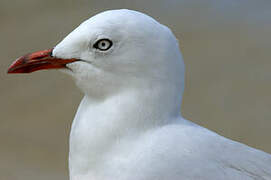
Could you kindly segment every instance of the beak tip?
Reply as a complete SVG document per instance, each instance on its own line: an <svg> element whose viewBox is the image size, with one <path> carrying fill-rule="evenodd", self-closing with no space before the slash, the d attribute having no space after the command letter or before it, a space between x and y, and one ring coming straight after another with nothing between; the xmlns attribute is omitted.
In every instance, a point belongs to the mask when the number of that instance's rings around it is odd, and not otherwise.
<svg viewBox="0 0 271 180"><path fill-rule="evenodd" d="M14 74L13 69L12 65L10 65L7 71L7 74L12 74L13 72Z"/></svg>
<svg viewBox="0 0 271 180"><path fill-rule="evenodd" d="M15 74L17 72L15 71L11 68L9 68L7 72L7 74Z"/></svg>
<svg viewBox="0 0 271 180"><path fill-rule="evenodd" d="M8 74L16 73L16 66L20 64L19 63L18 59L10 65L7 71L7 75Z"/></svg>

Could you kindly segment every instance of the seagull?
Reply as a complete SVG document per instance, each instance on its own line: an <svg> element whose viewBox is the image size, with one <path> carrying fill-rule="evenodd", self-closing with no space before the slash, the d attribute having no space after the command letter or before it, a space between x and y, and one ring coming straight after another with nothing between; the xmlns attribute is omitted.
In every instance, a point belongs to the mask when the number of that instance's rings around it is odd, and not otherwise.
<svg viewBox="0 0 271 180"><path fill-rule="evenodd" d="M170 29L149 16L140 12L125 9L102 12L85 21L53 48L28 54L17 59L8 69L8 73L28 73L45 69L58 69L72 76L78 86L85 95L80 104L71 127L69 153L69 170L70 180L223 180L271 180L271 155L238 142L226 138L216 133L183 118L180 111L184 86L185 68L182 55L179 49L178 41Z"/></svg>

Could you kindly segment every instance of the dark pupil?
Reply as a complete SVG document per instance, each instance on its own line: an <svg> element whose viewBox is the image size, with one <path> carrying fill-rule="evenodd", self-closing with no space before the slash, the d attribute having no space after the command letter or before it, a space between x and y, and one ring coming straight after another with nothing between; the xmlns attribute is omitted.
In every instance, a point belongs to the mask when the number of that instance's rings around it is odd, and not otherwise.
<svg viewBox="0 0 271 180"><path fill-rule="evenodd" d="M102 42L102 46L104 47L106 45L105 42Z"/></svg>

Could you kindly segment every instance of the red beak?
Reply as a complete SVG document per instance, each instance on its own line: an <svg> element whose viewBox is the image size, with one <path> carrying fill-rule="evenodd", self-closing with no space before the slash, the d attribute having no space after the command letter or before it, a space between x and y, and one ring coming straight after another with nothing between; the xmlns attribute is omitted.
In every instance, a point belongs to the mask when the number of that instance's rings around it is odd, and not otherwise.
<svg viewBox="0 0 271 180"><path fill-rule="evenodd" d="M49 50L40 51L28 54L19 58L12 63L8 69L8 73L29 73L40 70L45 69L55 69L66 68L66 64L77 61L79 60L74 58L70 59L63 59L57 58L52 56L52 53L53 49L49 49Z"/></svg>

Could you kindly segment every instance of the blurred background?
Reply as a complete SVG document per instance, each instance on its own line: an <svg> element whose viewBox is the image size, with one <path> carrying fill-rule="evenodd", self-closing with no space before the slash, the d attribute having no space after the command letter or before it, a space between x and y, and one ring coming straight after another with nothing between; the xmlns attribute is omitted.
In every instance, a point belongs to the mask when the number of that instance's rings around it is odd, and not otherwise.
<svg viewBox="0 0 271 180"><path fill-rule="evenodd" d="M7 75L6 71L11 62L20 56L29 52L46 49L53 47L63 38L83 21L99 12L110 9L128 8L141 11L150 15L171 28L180 41L186 66L186 86L182 111L184 117L230 138L271 153L271 34L271 0L166 0L58 0L0 0L0 50L1 54L0 71L0 180L45 180L52 179L63 180L68 179L68 139L71 122L83 95L77 88L70 77L57 71L42 71L31 74Z"/></svg>

